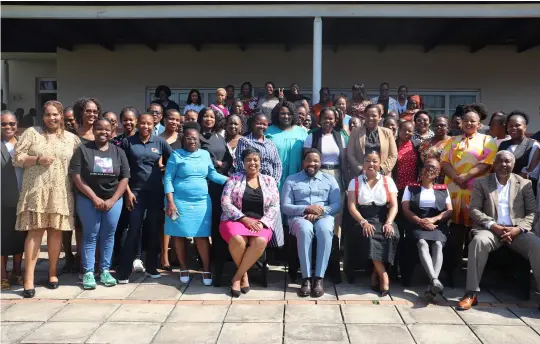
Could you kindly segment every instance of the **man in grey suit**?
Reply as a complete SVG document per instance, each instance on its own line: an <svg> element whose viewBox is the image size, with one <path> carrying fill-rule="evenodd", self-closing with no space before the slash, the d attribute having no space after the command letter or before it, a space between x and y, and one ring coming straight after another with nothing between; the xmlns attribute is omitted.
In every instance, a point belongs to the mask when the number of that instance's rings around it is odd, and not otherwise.
<svg viewBox="0 0 540 344"><path fill-rule="evenodd" d="M496 154L494 165L494 172L475 181L474 187L470 204L470 216L474 223L471 233L472 239L469 245L466 293L457 306L457 310L467 310L478 303L477 295L480 290L479 285L490 252L506 245L529 260L533 270L536 282L540 287L540 238L530 231L537 220L536 204L531 182L517 175L512 173L515 162L515 156L510 151L501 151Z"/></svg>

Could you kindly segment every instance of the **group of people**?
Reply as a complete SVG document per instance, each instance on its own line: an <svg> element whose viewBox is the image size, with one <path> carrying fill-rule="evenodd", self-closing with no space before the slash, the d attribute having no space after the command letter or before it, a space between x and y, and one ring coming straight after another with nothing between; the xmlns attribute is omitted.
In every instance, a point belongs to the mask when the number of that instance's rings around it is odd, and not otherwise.
<svg viewBox="0 0 540 344"><path fill-rule="evenodd" d="M389 84L381 84L379 97L367 99L363 85L353 85L353 99L340 95L331 100L329 88L321 88L319 103L310 105L295 83L287 94L270 82L266 83L267 97L254 99L250 82L245 82L237 99L231 86L216 91L216 104L202 105L199 91L191 90L184 113L170 98L170 88L161 85L156 92L157 99L141 115L134 107L126 107L118 114L103 110L97 98L80 98L71 109L54 100L43 106L43 125L26 129L18 138L16 117L7 110L2 115L2 289L14 282L24 284L23 297L35 297L34 272L44 232L48 231L49 275L47 288L59 287L57 265L63 241L69 268L77 270L79 264L71 251L71 231L75 229L84 289L96 288L96 274L105 287L129 282L131 272L144 269L151 278L162 277L158 269L171 270L168 255L171 238L180 267L179 283L188 283L191 277L186 258L186 238L193 238L201 261L203 285L212 285L211 259L215 259L212 249L218 239L225 241L237 269L230 283L233 298L250 291L248 272L268 247L283 247L289 234L296 237L302 280L299 296L321 297L324 293L324 278L335 234L344 233L357 258L370 262L372 288L383 296L390 292L389 266L397 266L405 239L414 242L420 260L430 280L424 296L431 301L445 289L439 278L443 261L443 248L450 238L455 245L449 260L460 264L467 235L471 240L468 246L467 292L457 307L466 310L478 302L479 283L490 252L506 245L529 259L537 282L540 286L540 239L532 230L537 221L536 193L540 156L539 143L525 136L529 117L523 112L494 113L488 126L482 124L489 114L482 104L460 105L452 117L431 115L424 110L420 96L408 96L406 86L399 87L397 101L389 96ZM7 255L14 255L13 279L8 278L6 267ZM110 273L113 258L118 265L115 277ZM317 242L315 262L311 262L314 238ZM24 278L20 269L23 251L25 255Z"/></svg>

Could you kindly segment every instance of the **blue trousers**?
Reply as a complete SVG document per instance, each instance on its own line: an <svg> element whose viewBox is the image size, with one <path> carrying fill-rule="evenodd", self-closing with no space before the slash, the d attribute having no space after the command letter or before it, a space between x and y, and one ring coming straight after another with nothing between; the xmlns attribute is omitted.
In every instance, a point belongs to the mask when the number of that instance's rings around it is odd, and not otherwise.
<svg viewBox="0 0 540 344"><path fill-rule="evenodd" d="M331 251L334 226L334 216L326 215L320 219L313 223L301 217L297 217L289 220L290 231L297 239L297 247L302 275L303 278L311 278L312 254L312 245L314 236L317 240L317 247L315 269L315 277L324 277L328 264Z"/></svg>
<svg viewBox="0 0 540 344"><path fill-rule="evenodd" d="M82 262L82 266L85 273L94 271L96 247L97 241L99 238L100 260L100 269L101 271L110 269L112 255L114 246L115 232L122 209L123 199L121 198L107 211L101 211L96 209L92 201L84 196L77 194L76 209L82 224L83 237Z"/></svg>
<svg viewBox="0 0 540 344"><path fill-rule="evenodd" d="M145 260L145 268L150 273L156 273L158 264L158 255L160 251L159 242L159 232L160 226L163 221L163 210L164 197L161 189L160 191L139 191L136 195L137 201L133 210L129 214L129 225L120 256L118 279L128 279L132 271L132 264L137 252L141 237L141 225L142 227L142 236L146 253Z"/></svg>

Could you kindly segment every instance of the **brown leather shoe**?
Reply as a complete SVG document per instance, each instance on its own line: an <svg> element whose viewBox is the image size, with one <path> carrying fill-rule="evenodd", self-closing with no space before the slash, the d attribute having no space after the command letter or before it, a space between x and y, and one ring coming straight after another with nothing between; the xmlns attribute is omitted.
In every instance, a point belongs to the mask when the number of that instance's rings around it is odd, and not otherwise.
<svg viewBox="0 0 540 344"><path fill-rule="evenodd" d="M306 297L310 295L311 291L311 279L309 278L304 278L300 289L298 292L298 296L301 297Z"/></svg>
<svg viewBox="0 0 540 344"><path fill-rule="evenodd" d="M476 294L470 293L466 293L465 295L458 304L456 308L458 310L469 310L472 306L476 306L478 302L478 299Z"/></svg>
<svg viewBox="0 0 540 344"><path fill-rule="evenodd" d="M323 279L319 277L315 277L314 280L313 287L311 292L311 296L314 298L317 298L323 296L324 294Z"/></svg>

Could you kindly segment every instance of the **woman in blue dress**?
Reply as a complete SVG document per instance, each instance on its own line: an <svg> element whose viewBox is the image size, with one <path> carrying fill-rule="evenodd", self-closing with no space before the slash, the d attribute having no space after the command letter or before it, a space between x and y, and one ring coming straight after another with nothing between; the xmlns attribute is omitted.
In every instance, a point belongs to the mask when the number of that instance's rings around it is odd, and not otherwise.
<svg viewBox="0 0 540 344"><path fill-rule="evenodd" d="M298 114L295 105L288 101L281 100L272 111L272 121L273 125L269 127L266 133L268 138L275 143L282 163L282 172L281 179L277 180L280 193L287 176L300 172L302 168L302 159L303 145L308 135L306 131L303 127L296 125L298 123Z"/></svg>
<svg viewBox="0 0 540 344"><path fill-rule="evenodd" d="M165 234L174 237L174 245L180 265L180 282L184 284L189 283L189 271L186 264L185 237L193 237L203 264L203 271L202 275L204 285L208 286L212 284L212 278L210 270L210 248L209 237L211 233L212 203L209 195L207 179L221 185L225 184L228 178L218 173L215 168L207 150L200 149L199 136L200 126L196 123L187 123L183 129L183 149L175 150L167 162L164 179L164 187L167 205L166 209Z"/></svg>

